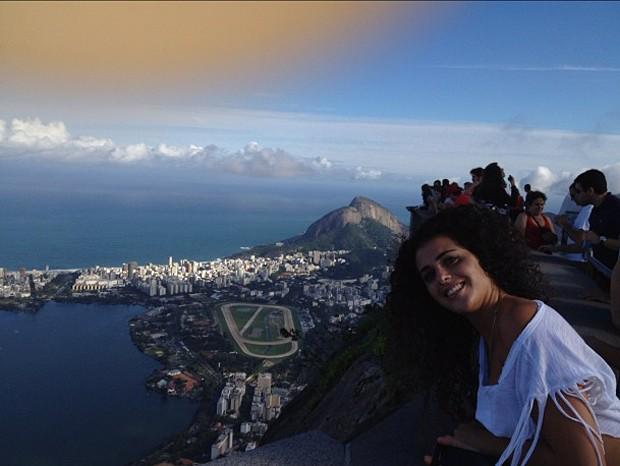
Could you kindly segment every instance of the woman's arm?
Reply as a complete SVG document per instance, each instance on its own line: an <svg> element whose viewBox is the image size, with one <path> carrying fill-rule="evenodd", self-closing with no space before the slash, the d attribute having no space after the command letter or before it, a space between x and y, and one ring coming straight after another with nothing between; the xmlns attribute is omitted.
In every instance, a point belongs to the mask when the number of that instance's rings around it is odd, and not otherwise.
<svg viewBox="0 0 620 466"><path fill-rule="evenodd" d="M528 466L606 466L603 447L595 438L596 448L589 440L584 426L570 419L563 415L553 401L549 399L546 405L541 434L533 454L527 463ZM453 435L442 436L437 439L437 443L477 451L484 454L499 457L508 445L510 439L495 436L477 422L458 425ZM577 398L566 395L566 400L573 406L579 415L587 424L596 430L596 423L584 402ZM524 447L523 454L528 451L532 441L527 441ZM601 453L602 464L597 463L597 447ZM571 412L570 406L562 406L565 411ZM535 423L537 418L536 411L533 415Z"/></svg>
<svg viewBox="0 0 620 466"><path fill-rule="evenodd" d="M586 427L580 423L570 419L563 414L552 400L548 399L545 410L540 440L528 464L532 466L606 466L603 444L594 436L594 445L588 437ZM580 418L596 432L597 424L585 402L578 398L571 396L566 396L567 403L560 401L563 410L569 413L572 411L570 405L577 412ZM602 463L597 463L597 449L601 456Z"/></svg>
<svg viewBox="0 0 620 466"><path fill-rule="evenodd" d="M515 221L515 226L518 231L525 237L525 233L527 221L527 214L525 213L520 213L517 217Z"/></svg>
<svg viewBox="0 0 620 466"><path fill-rule="evenodd" d="M545 219L547 224L550 228L551 231L555 234L556 234L556 230L554 224L549 217L545 215Z"/></svg>

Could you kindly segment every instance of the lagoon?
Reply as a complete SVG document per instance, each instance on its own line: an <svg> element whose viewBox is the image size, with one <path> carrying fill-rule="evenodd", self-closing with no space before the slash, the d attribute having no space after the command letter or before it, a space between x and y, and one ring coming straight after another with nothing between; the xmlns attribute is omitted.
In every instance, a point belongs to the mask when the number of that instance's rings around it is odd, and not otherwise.
<svg viewBox="0 0 620 466"><path fill-rule="evenodd" d="M128 320L144 310L138 306L54 303L49 301L37 314L0 312L0 432L0 457L3 464L11 466L120 466L140 458L176 433L188 427L198 406L196 402L177 399L167 399L146 390L144 382L153 369L159 367L159 363L140 352L130 340Z"/></svg>

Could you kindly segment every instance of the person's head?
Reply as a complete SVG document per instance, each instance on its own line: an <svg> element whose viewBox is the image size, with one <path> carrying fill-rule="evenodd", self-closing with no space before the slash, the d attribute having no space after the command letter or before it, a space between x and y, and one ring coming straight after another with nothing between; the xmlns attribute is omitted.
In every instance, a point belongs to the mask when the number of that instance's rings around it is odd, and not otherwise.
<svg viewBox="0 0 620 466"><path fill-rule="evenodd" d="M571 200L575 202L576 202L576 197L575 184L574 182L570 184L569 189L569 195Z"/></svg>
<svg viewBox="0 0 620 466"><path fill-rule="evenodd" d="M537 216L543 213L544 208L547 198L545 194L539 191L530 191L527 195L525 201L525 206L527 211L530 215Z"/></svg>
<svg viewBox="0 0 620 466"><path fill-rule="evenodd" d="M444 308L452 312L465 315L476 312L492 303L495 298L501 294L499 288L490 277L482 268L478 259L473 253L446 235L439 235L431 238L417 249L415 258L416 266L418 273L425 285L428 293L435 302Z"/></svg>
<svg viewBox="0 0 620 466"><path fill-rule="evenodd" d="M477 188L477 192L483 199L488 200L488 196L492 197L497 195L502 192L505 192L506 184L504 177L503 169L495 162L485 166L483 177Z"/></svg>
<svg viewBox="0 0 620 466"><path fill-rule="evenodd" d="M487 182L499 180L503 182L504 174L503 169L499 166L497 162L494 162L487 165L484 169L483 176L483 180L486 180Z"/></svg>
<svg viewBox="0 0 620 466"><path fill-rule="evenodd" d="M470 170L470 174L472 178L472 182L473 184L477 184L481 181L483 176L484 170L482 167L477 167Z"/></svg>
<svg viewBox="0 0 620 466"><path fill-rule="evenodd" d="M463 256L477 264L484 275L488 276L489 282L479 279L481 284L500 288L504 292L523 295L529 293L527 287L523 287L522 281L529 283L526 276L530 266L523 268L523 264L528 255L527 247L518 231L512 226L507 218L493 211L473 205L466 205L438 215L425 223L408 242L408 247L412 248L407 259L413 261L411 272L417 281L416 285L425 289L430 293L432 287L438 285L441 275L443 261L433 259L452 248L458 251ZM448 295L433 300L448 310L451 306L441 304L452 300L444 300ZM474 280L468 279L464 282L471 287L478 286ZM436 256L428 253L432 250L439 252ZM467 291L477 294L480 290ZM455 255L445 254L451 259ZM518 272L523 272L521 277Z"/></svg>
<svg viewBox="0 0 620 466"><path fill-rule="evenodd" d="M433 188L436 190L440 190L442 185L440 179L439 181L438 179L433 182Z"/></svg>
<svg viewBox="0 0 620 466"><path fill-rule="evenodd" d="M449 179L442 179L442 186L445 187L449 186L450 184L450 183Z"/></svg>
<svg viewBox="0 0 620 466"><path fill-rule="evenodd" d="M490 210L473 205L467 205L445 210L425 222L415 234L401 246L391 279L392 287L388 300L388 307L395 334L412 346L413 355L411 364L415 365L420 372L416 374L421 384L427 383L433 386L437 396L454 408L468 396L468 389L475 385L476 363L474 356L479 336L473 327L464 316L486 307L500 291L527 298L538 298L543 296L540 271L528 259L528 249L521 235L510 223L508 218Z"/></svg>
<svg viewBox="0 0 620 466"><path fill-rule="evenodd" d="M524 191L526 194L530 192L531 190L531 185L529 184L525 184L523 187Z"/></svg>
<svg viewBox="0 0 620 466"><path fill-rule="evenodd" d="M578 205L597 204L598 199L603 197L607 192L607 182L605 176L601 171L594 169L590 169L577 176L574 181L575 201Z"/></svg>

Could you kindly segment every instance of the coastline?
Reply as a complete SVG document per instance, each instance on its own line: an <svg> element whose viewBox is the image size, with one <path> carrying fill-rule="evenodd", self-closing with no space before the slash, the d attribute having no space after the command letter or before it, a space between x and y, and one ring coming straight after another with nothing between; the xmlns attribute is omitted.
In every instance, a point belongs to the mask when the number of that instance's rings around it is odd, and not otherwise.
<svg viewBox="0 0 620 466"><path fill-rule="evenodd" d="M148 351L146 347L133 330L135 322L146 316L148 312L163 305L171 306L167 300L153 299L133 290L123 289L110 293L83 293L77 296L57 293L58 288L52 293L48 293L44 296L26 298L8 299L4 298L0 299L0 311L37 314L47 302L78 304L123 305L135 305L143 307L143 312L128 321L127 325L132 343L141 353L157 361L160 367L155 369L144 381L144 388L149 391L158 392L152 381L175 368L169 363L165 357L160 357ZM213 386L217 387L218 383L207 383L203 383L203 389L198 394L178 395L174 396L187 398L199 402L193 415L191 421L186 429L175 433L158 445L152 448L140 458L127 462L128 466L141 466L154 464L166 456L176 456L178 445L186 443L189 439L199 437L217 437L208 430L215 416L211 414L217 392ZM70 285L75 281L74 273L63 274L72 278ZM169 397L168 393L160 393L162 397ZM68 284L63 279L63 286ZM174 303L172 306L183 305Z"/></svg>

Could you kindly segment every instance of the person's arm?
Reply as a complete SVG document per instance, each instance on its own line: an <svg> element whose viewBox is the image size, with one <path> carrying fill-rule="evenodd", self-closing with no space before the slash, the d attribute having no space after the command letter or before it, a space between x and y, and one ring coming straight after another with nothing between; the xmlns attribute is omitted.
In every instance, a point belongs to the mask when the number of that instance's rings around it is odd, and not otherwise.
<svg viewBox="0 0 620 466"><path fill-rule="evenodd" d="M519 189L517 188L515 178L511 175L508 176L508 182L509 180L511 186L510 191L510 207L514 207L518 206L520 195Z"/></svg>
<svg viewBox="0 0 620 466"><path fill-rule="evenodd" d="M525 233L527 222L527 215L526 213L522 213L517 216L517 217L515 221L515 226L518 231L525 237Z"/></svg>
<svg viewBox="0 0 620 466"><path fill-rule="evenodd" d="M545 218L547 223L550 228L551 231L555 234L557 234L554 224L548 216L544 215Z"/></svg>
<svg viewBox="0 0 620 466"><path fill-rule="evenodd" d="M604 241L603 246L609 249L617 251L620 249L620 239L614 238L608 238ZM586 231L585 236L586 240L590 242L595 245L601 243L601 236L591 230L587 232Z"/></svg>
<svg viewBox="0 0 620 466"><path fill-rule="evenodd" d="M559 225L568 235L575 243L580 244L585 241L586 232L583 230L574 228L570 223L566 217L566 216L561 215L555 217L555 223Z"/></svg>
<svg viewBox="0 0 620 466"><path fill-rule="evenodd" d="M597 449L601 454L603 461L600 466L606 466L603 447L598 441L596 446L592 444L588 438L585 427L563 415L552 400L548 399L544 413L544 418L539 440L531 457L527 462L528 466L597 466ZM476 422L459 425L453 435L442 436L437 439L437 443L476 451L487 455L499 457L509 444L510 439L494 436L480 424ZM588 408L582 400L566 395L568 402L577 412L582 419L595 430L597 425ZM531 445L531 441L527 441L524 446L523 455ZM570 407L565 405L564 410L571 411ZM537 413L532 416L536 424Z"/></svg>
<svg viewBox="0 0 620 466"><path fill-rule="evenodd" d="M583 253L583 248L581 244L575 243L565 245L560 244L552 245L544 245L539 247L538 250L542 252L551 252L574 253Z"/></svg>

